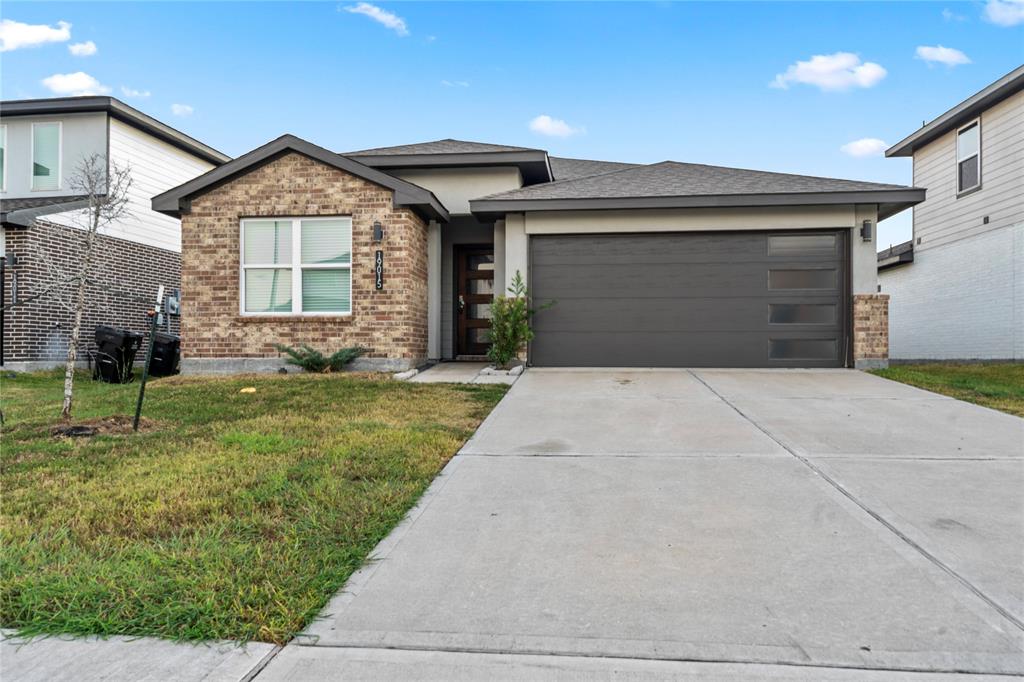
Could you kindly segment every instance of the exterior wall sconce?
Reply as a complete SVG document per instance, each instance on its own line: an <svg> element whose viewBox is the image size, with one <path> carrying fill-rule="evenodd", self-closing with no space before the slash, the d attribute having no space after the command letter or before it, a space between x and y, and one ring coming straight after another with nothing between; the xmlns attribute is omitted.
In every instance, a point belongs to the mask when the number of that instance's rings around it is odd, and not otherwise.
<svg viewBox="0 0 1024 682"><path fill-rule="evenodd" d="M864 220L861 227L860 231L860 235L863 241L868 242L872 241L873 236L872 223L870 220Z"/></svg>
<svg viewBox="0 0 1024 682"><path fill-rule="evenodd" d="M382 243L384 236L384 230L382 224L378 221L373 222L373 236L372 238L374 243Z"/></svg>

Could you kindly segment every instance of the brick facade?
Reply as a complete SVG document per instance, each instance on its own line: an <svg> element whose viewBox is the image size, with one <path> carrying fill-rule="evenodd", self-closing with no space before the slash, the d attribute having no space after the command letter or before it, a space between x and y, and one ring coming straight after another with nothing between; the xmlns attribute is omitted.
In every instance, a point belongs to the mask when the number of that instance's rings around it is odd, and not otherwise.
<svg viewBox="0 0 1024 682"><path fill-rule="evenodd" d="M853 343L855 367L868 369L888 366L889 348L889 294L854 294L853 299Z"/></svg>
<svg viewBox="0 0 1024 682"><path fill-rule="evenodd" d="M29 227L5 227L6 252L17 257L17 265L4 271L5 305L13 304L15 280L18 303L5 313L4 356L5 368L32 369L60 364L66 356L73 314L67 306L76 291L75 284L58 285L76 273L77 262L84 247L86 233L82 230L40 221ZM161 283L169 291L180 287L180 254L101 234L97 235L95 267L91 273L78 356L84 360L87 352L94 349L94 330L96 325L103 324L145 333L149 327L145 313L152 305ZM171 316L172 332L178 333L178 317Z"/></svg>
<svg viewBox="0 0 1024 682"><path fill-rule="evenodd" d="M189 213L182 216L182 351L184 371L225 371L272 368L279 361L275 343L290 345L307 344L326 353L358 344L371 350L356 367L395 370L419 365L427 356L427 231L425 221L411 210L393 207L392 191L293 151L192 199ZM242 316L240 312L240 219L250 217L342 216L352 216L352 315L323 317ZM374 251L384 250L384 289L375 290ZM382 245L372 242L373 222L381 222L386 233Z"/></svg>

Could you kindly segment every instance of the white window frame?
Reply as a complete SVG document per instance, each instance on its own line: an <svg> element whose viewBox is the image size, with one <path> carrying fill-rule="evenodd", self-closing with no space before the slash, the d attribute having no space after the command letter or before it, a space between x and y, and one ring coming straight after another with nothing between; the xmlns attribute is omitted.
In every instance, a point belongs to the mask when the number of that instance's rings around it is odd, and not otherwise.
<svg viewBox="0 0 1024 682"><path fill-rule="evenodd" d="M296 316L315 317L351 317L354 306L354 298L352 274L355 258L355 251L352 216L346 215L337 216L277 217L265 216L243 218L239 224L240 243L239 256L239 311L242 316L251 317L292 317ZM301 234L303 222L331 221L340 219L348 220L352 244L349 264L333 263L301 264ZM292 311L267 312L247 311L245 297L245 272L249 269L287 269L291 270L292 296ZM274 221L291 223L292 259L290 263L266 264L249 264L245 262L245 224L249 221ZM348 312L334 311L312 311L306 312L302 310L302 271L315 269L332 270L347 270L349 279L350 304Z"/></svg>
<svg viewBox="0 0 1024 682"><path fill-rule="evenodd" d="M979 117L957 128L955 139L954 141L956 162L955 171L955 179L956 195L961 196L972 193L982 188L982 133L981 118ZM976 156L977 158L978 176L978 180L976 184L970 187L961 189L960 184L960 163ZM962 158L960 156L959 144L960 134L972 127L976 125L978 140L978 148L976 153Z"/></svg>
<svg viewBox="0 0 1024 682"><path fill-rule="evenodd" d="M3 123L0 127L0 145L2 145L3 153L3 164L2 173L0 173L0 192L6 192L7 178L7 174L9 163L9 151L7 145L7 125Z"/></svg>
<svg viewBox="0 0 1024 682"><path fill-rule="evenodd" d="M29 142L31 149L31 162L29 168L29 184L31 191L41 192L52 191L59 191L63 189L63 128L62 121L45 121L33 122L31 126L31 134ZM37 189L34 184L35 174L34 176L35 156L35 138L34 133L36 126L43 125L54 125L58 126L57 178L58 180L57 187L52 189Z"/></svg>

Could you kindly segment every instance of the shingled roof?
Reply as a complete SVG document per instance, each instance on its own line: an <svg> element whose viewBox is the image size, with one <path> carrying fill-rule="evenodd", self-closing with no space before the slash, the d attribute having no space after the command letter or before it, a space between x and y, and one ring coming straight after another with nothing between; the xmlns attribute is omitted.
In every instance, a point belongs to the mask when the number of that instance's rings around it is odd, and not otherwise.
<svg viewBox="0 0 1024 682"><path fill-rule="evenodd" d="M581 178L631 168L636 168L639 164L558 157L551 156L549 158L555 181Z"/></svg>
<svg viewBox="0 0 1024 682"><path fill-rule="evenodd" d="M461 154L507 152L544 151L539 149L459 140L448 138L440 140L419 143L367 149L344 153L347 156L411 155L436 154Z"/></svg>
<svg viewBox="0 0 1024 682"><path fill-rule="evenodd" d="M876 203L880 205L880 219L923 200L925 193L923 189L887 184L665 161L586 177L557 181L491 195L470 202L473 212L481 215L532 210L579 210L588 209L747 206Z"/></svg>

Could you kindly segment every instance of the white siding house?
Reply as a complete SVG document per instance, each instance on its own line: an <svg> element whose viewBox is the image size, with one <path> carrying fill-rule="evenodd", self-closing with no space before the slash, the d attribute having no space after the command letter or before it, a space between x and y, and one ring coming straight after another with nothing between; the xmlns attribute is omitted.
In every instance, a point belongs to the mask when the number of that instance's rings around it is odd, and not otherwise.
<svg viewBox="0 0 1024 682"><path fill-rule="evenodd" d="M914 186L927 189L927 199L914 208L912 241L879 254L879 290L890 295L890 357L895 360L1024 360L1024 67L1021 67L934 120L887 152L888 156L913 156Z"/></svg>

